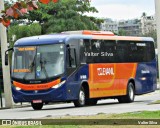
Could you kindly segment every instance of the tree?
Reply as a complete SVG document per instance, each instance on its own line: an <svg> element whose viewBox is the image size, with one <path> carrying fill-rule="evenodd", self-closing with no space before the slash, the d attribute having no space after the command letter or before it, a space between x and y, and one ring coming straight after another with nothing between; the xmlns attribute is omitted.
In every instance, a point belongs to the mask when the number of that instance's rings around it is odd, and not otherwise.
<svg viewBox="0 0 160 128"><path fill-rule="evenodd" d="M34 24L26 25L21 25L23 26L15 25L12 26L12 24L8 29L8 40L11 46L13 46L13 43L17 40L21 38L30 36L41 35L41 31L42 31L41 29L41 25L37 23L32 23Z"/></svg>
<svg viewBox="0 0 160 128"><path fill-rule="evenodd" d="M1 22L4 26L8 27L10 24L11 23L10 20L14 18L17 19L25 14L26 14L30 11L36 10L38 9L37 2L37 1L43 4L50 4L50 1L53 1L55 3L59 2L60 4L59 5L57 4L58 9L65 9L62 11L68 11L68 9L73 12L73 10L80 13L77 13L81 16L86 12L97 12L97 11L94 7L90 7L90 0L61 0L60 3L59 0L27 0L23 1L21 0L17 0L19 1L13 4L13 0L10 0L11 4L8 2L6 2L6 6L5 10L2 11L3 15L0 18L0 24ZM38 21L44 21L44 20L49 18L50 16L45 13L43 13L43 15L41 15L42 13L40 11L39 15L40 17L41 18L37 17ZM53 15L57 14L57 10L56 10L53 8L50 9L48 13L51 13L49 14ZM48 8L42 6L44 12L46 12L47 9L48 11ZM68 18L68 16L65 17ZM93 18L94 17L90 18L93 19ZM62 5L64 4L65 6ZM67 8L70 7L72 8ZM101 20L97 21L98 22ZM71 12L70 14L72 14ZM95 19L94 20L95 22Z"/></svg>
<svg viewBox="0 0 160 128"><path fill-rule="evenodd" d="M146 33L141 35L144 37L152 37L154 39L155 43L155 48L157 48L157 34L156 30L152 29L151 29Z"/></svg>
<svg viewBox="0 0 160 128"><path fill-rule="evenodd" d="M143 12L141 17L146 17L147 15L147 13L145 12Z"/></svg>
<svg viewBox="0 0 160 128"><path fill-rule="evenodd" d="M44 3L42 4L47 4L51 2L52 1L55 3L59 2L57 1L59 0L24 0L26 1L21 0L17 0L17 1L15 4L13 0L10 0L10 2L5 1L5 10L3 10L0 12L4 14L0 17L0 24L1 22L4 26L8 27L10 24L11 23L10 20L14 18L16 19L22 16L30 11L38 9L37 2Z"/></svg>
<svg viewBox="0 0 160 128"><path fill-rule="evenodd" d="M63 31L72 30L78 30L87 29L94 30L98 30L98 26L103 22L103 20L95 18L96 17L89 17L85 15L85 13L92 12L98 12L95 7L91 7L90 2L89 0L52 0L50 1L54 1L49 3L50 0L41 0L36 4L35 0L28 0L24 1L18 0L20 1L15 3L15 4L8 2L5 3L6 8L4 12L3 11L4 14L0 20L6 27L10 24L10 20L7 19L12 19L14 24L18 24L21 20L22 19L29 19L29 21L30 25L34 20L39 21L40 24L43 24L42 33L42 34L47 33L59 32ZM29 14L25 14L28 12L29 10ZM14 20L17 19L18 17L18 20ZM17 11L14 10L17 9Z"/></svg>
<svg viewBox="0 0 160 128"><path fill-rule="evenodd" d="M119 36L126 36L127 34L127 32L125 30L121 29L120 29L118 33Z"/></svg>
<svg viewBox="0 0 160 128"><path fill-rule="evenodd" d="M27 18L31 21L29 22L31 22L35 20L39 21L43 26L42 30L43 34L45 33L49 33L66 31L71 30L69 31L76 30L82 30L87 29L94 30L98 30L98 26L103 20L92 17L86 16L85 13L90 12L97 13L95 12L99 12L95 9L97 8L91 7L90 2L89 2L86 0L62 0L55 4L53 3L49 3L47 6L43 4L39 3L38 6L41 8L38 10L30 12L30 16L29 14Z"/></svg>

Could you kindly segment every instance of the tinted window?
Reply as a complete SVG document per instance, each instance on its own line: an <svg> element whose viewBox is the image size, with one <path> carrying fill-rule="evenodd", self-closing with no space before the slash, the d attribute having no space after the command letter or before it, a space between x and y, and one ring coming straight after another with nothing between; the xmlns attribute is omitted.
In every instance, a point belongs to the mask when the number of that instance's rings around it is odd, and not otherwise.
<svg viewBox="0 0 160 128"><path fill-rule="evenodd" d="M110 63L114 63L116 60L116 41L107 40L103 40L105 41L102 41L101 48L101 61L105 63L105 62Z"/></svg>
<svg viewBox="0 0 160 128"><path fill-rule="evenodd" d="M148 62L154 59L155 58L154 51L154 47L153 42L149 42L127 41L118 41L117 46L117 61L120 62Z"/></svg>
<svg viewBox="0 0 160 128"><path fill-rule="evenodd" d="M76 63L76 52L75 48L68 48L67 61L67 67L70 67L75 68L77 64Z"/></svg>
<svg viewBox="0 0 160 128"><path fill-rule="evenodd" d="M70 55L71 67L76 67L76 51L73 47L71 50L70 48Z"/></svg>
<svg viewBox="0 0 160 128"><path fill-rule="evenodd" d="M116 61L116 41L104 40L84 40L84 50L81 50L85 52L82 52L82 55L84 56L87 63L112 63Z"/></svg>
<svg viewBox="0 0 160 128"><path fill-rule="evenodd" d="M146 42L147 46L147 52L148 50L147 55L148 59L147 57L148 61L153 61L151 60L155 59L155 52L154 43L152 42Z"/></svg>
<svg viewBox="0 0 160 128"><path fill-rule="evenodd" d="M154 47L153 42L132 41L122 41L104 40L84 40L83 45L81 52L81 55L84 61L88 63L120 63L139 62L148 62L154 59L155 58Z"/></svg>

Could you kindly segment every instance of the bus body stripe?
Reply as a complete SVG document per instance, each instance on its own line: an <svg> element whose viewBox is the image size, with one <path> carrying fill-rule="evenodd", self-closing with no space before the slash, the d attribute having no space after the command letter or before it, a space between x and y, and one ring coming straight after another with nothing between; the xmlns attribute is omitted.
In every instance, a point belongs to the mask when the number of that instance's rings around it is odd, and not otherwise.
<svg viewBox="0 0 160 128"><path fill-rule="evenodd" d="M88 79L90 94L90 98L102 97L111 96L122 95L126 95L126 91L128 82L128 80L132 78L134 79L136 75L137 67L137 63L120 63L118 64L112 63L108 64L90 64L89 67L89 79ZM112 70L110 75L109 72L102 74L98 75L98 68L105 69L113 69L113 72Z"/></svg>
<svg viewBox="0 0 160 128"><path fill-rule="evenodd" d="M22 89L23 90L43 90L48 89L60 83L60 79L58 79L56 80L48 83L40 84L25 84L14 81L13 80L13 85L16 87L18 87Z"/></svg>

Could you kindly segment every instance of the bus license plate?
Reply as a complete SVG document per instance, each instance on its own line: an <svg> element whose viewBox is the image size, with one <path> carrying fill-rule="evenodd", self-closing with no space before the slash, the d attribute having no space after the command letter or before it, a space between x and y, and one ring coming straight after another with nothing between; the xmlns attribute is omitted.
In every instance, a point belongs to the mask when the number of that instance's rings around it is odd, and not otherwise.
<svg viewBox="0 0 160 128"><path fill-rule="evenodd" d="M42 100L33 100L33 103L42 103Z"/></svg>

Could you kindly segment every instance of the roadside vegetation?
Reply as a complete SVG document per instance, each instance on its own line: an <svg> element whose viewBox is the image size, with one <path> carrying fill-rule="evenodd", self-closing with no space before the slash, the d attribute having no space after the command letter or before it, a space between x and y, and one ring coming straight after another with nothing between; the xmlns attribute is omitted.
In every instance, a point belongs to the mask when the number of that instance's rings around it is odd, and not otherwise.
<svg viewBox="0 0 160 128"><path fill-rule="evenodd" d="M56 3L50 2L50 3L46 5L47 4L38 3L39 8L38 10L30 11L28 15L25 15L21 17L17 20L13 19L8 29L8 41L11 43L23 37L46 34L54 33L58 33L64 31L85 30L99 30L98 26L104 21L101 19L90 16L87 16L86 13L98 13L98 10L94 7L92 7L88 1L84 0L79 1L71 0L62 0ZM8 4L8 1L6 1L6 8Z"/></svg>
<svg viewBox="0 0 160 128"><path fill-rule="evenodd" d="M102 113L96 114L98 115L88 116L71 116L67 115L63 117L55 118L50 117L44 119L68 119L73 120L73 124L75 123L74 120L75 119L85 119L87 122L87 119L112 119L116 121L118 119L124 119L124 121L127 121L127 119L152 119L160 119L160 111L137 111L139 112L134 112L119 114L109 114L109 115ZM88 122L89 125L60 125L51 125L35 126L12 126L9 128L103 128L107 127L108 128L140 128L159 128L159 125L124 125L126 126L122 125L97 125L93 123ZM3 125L3 128L7 128L9 127L4 127Z"/></svg>
<svg viewBox="0 0 160 128"><path fill-rule="evenodd" d="M136 111L138 112L133 112L118 114L109 114L109 115L102 113L96 114L98 115L90 116L69 116L69 115L62 117L59 118L62 119L160 119L160 111ZM49 119L51 119L50 117Z"/></svg>

